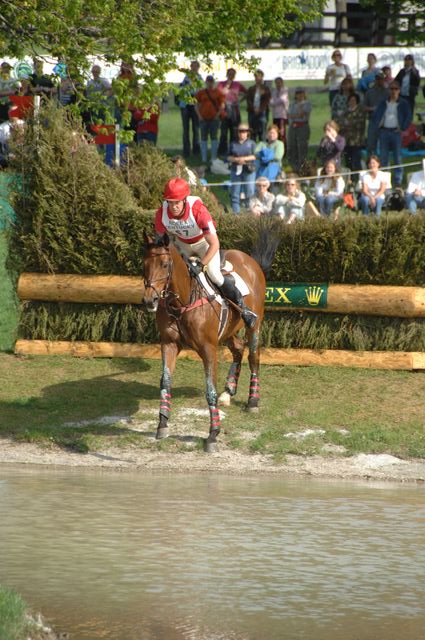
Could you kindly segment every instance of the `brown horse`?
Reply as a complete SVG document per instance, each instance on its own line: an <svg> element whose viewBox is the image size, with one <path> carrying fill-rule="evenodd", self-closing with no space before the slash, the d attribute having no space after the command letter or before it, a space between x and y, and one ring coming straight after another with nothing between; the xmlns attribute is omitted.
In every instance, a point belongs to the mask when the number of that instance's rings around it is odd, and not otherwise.
<svg viewBox="0 0 425 640"><path fill-rule="evenodd" d="M174 246L166 241L155 241L145 234L144 259L145 292L143 300L148 310L155 312L161 339L162 367L159 420L156 437L160 439L168 436L168 422L171 405L171 383L177 357L182 347L186 345L196 351L203 361L206 384L206 397L210 413L210 430L204 448L207 452L215 451L217 437L220 431L220 418L217 406L219 401L223 404L230 404L230 400L236 393L245 343L237 334L243 325L239 309L230 302L227 320L220 338L230 349L233 359L227 377L224 394L217 398L217 366L221 304L207 294L196 278L190 276L185 262ZM246 329L249 351L248 359L251 373L250 386L247 408L253 411L258 410L259 394L258 376L259 372L259 335L264 314L265 278L262 269L253 258L237 250L227 250L224 257L233 265L235 271L242 277L249 289L246 301L249 306L259 317L253 329Z"/></svg>

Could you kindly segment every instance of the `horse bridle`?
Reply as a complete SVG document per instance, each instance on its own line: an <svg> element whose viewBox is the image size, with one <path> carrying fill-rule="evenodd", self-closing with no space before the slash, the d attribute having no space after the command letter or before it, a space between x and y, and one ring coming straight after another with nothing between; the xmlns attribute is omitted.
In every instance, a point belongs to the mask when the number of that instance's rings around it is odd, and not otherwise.
<svg viewBox="0 0 425 640"><path fill-rule="evenodd" d="M169 293L168 289L171 279L173 267L173 262L171 258L168 250L157 253L151 253L151 257L158 257L162 255L167 254L169 258L168 263L168 270L166 275L162 277L149 280L144 279L144 283L145 289L152 288L159 298L165 299ZM166 282L165 286L160 293L152 283L162 282L165 280Z"/></svg>

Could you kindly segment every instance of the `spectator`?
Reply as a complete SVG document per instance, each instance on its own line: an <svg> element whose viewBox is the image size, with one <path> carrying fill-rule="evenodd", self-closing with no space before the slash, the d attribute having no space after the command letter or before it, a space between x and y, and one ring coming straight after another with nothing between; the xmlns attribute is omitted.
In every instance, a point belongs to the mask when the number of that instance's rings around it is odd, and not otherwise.
<svg viewBox="0 0 425 640"><path fill-rule="evenodd" d="M274 212L281 218L290 224L297 220L303 220L304 218L306 198L305 194L301 191L296 174L290 174L285 183L285 194L280 194L276 196L274 203Z"/></svg>
<svg viewBox="0 0 425 640"><path fill-rule="evenodd" d="M424 170L413 173L410 177L406 192L406 203L409 213L416 214L418 208L424 210L425 210L425 181Z"/></svg>
<svg viewBox="0 0 425 640"><path fill-rule="evenodd" d="M393 80L392 71L390 66L388 65L384 65L381 70L384 75L384 84L385 88L389 88L391 83Z"/></svg>
<svg viewBox="0 0 425 640"><path fill-rule="evenodd" d="M335 208L342 200L344 192L345 184L342 176L337 175L337 166L335 160L328 160L325 164L318 178L315 183L315 198L321 214L327 217L330 217Z"/></svg>
<svg viewBox="0 0 425 640"><path fill-rule="evenodd" d="M255 192L255 144L253 140L249 139L250 130L248 124L240 123L238 129L238 140L230 143L228 160L231 164L231 203L233 212L237 214L240 213L240 206L241 194L243 191L246 204Z"/></svg>
<svg viewBox="0 0 425 640"><path fill-rule="evenodd" d="M354 89L353 80L350 78L346 78L341 82L340 88L338 92L335 96L332 103L331 110L331 115L332 119L340 125L342 121L343 116L347 108L348 97L354 93Z"/></svg>
<svg viewBox="0 0 425 640"><path fill-rule="evenodd" d="M208 75L205 82L205 88L200 90L196 93L197 104L196 105L196 112L199 119L199 123L201 135L201 140L200 144L201 150L201 161L206 164L208 159L208 135L211 140L211 164L217 159L218 145L218 131L220 124L220 120L225 114L225 98L221 90L215 87L215 81L213 75Z"/></svg>
<svg viewBox="0 0 425 640"><path fill-rule="evenodd" d="M33 60L33 73L29 77L32 94L39 96L42 98L49 98L56 93L56 89L50 76L44 73L44 65L42 60L35 58Z"/></svg>
<svg viewBox="0 0 425 640"><path fill-rule="evenodd" d="M411 122L412 115L409 103L400 96L400 84L394 80L390 86L390 96L388 100L384 100L380 102L372 116L373 127L374 126L379 128L378 137L380 149L380 157L384 167L388 166L390 152L393 156L394 164L397 165L394 171L394 179L395 187L401 187L403 172L401 164L401 132L407 129Z"/></svg>
<svg viewBox="0 0 425 640"><path fill-rule="evenodd" d="M340 169L340 164L342 152L345 146L345 140L339 133L339 126L335 121L331 120L324 124L324 135L321 140L317 152L317 156L323 167L328 160L334 160L337 168Z"/></svg>
<svg viewBox="0 0 425 640"><path fill-rule="evenodd" d="M160 104L161 103L157 102L145 109L138 109L134 112L133 117L136 121L136 139L137 143L148 142L156 146L159 128Z"/></svg>
<svg viewBox="0 0 425 640"><path fill-rule="evenodd" d="M400 86L400 95L409 103L412 114L414 113L416 94L417 95L420 83L420 75L418 69L415 67L413 55L407 54L404 59L404 67L397 74L394 79Z"/></svg>
<svg viewBox="0 0 425 640"><path fill-rule="evenodd" d="M348 97L347 108L342 119L342 133L345 139L344 155L346 166L352 171L359 171L361 168L361 151L365 144L365 134L366 114L360 102L360 98L357 93L353 93Z"/></svg>
<svg viewBox="0 0 425 640"><path fill-rule="evenodd" d="M20 88L20 84L18 80L11 77L11 65L5 61L1 63L0 70L0 123L7 121L9 117L8 112L10 108L10 103L9 96L18 93Z"/></svg>
<svg viewBox="0 0 425 640"><path fill-rule="evenodd" d="M378 217L380 215L385 198L385 192L389 186L387 177L385 173L379 170L381 164L380 159L375 155L371 155L368 161L369 171L362 175L360 179L360 184L361 192L358 201L358 206L364 215L368 215L373 209Z"/></svg>
<svg viewBox="0 0 425 640"><path fill-rule="evenodd" d="M270 183L266 177L263 176L258 178L255 183L256 187L256 192L249 200L249 211L256 216L266 215L270 215L272 211L275 198L275 196L269 191Z"/></svg>
<svg viewBox="0 0 425 640"><path fill-rule="evenodd" d="M311 111L311 104L307 99L305 89L298 87L295 91L295 98L291 103L288 112L288 160L293 170L298 173L307 157L310 132L309 120Z"/></svg>
<svg viewBox="0 0 425 640"><path fill-rule="evenodd" d="M368 118L367 141L367 150L369 155L376 153L378 140L378 126L374 124L372 117L379 103L389 98L390 92L389 88L385 87L385 77L382 71L376 75L374 85L366 91L364 98L363 106Z"/></svg>
<svg viewBox="0 0 425 640"><path fill-rule="evenodd" d="M334 98L338 92L341 84L345 77L352 78L349 66L342 62L342 55L340 50L335 50L331 57L333 63L329 65L326 69L324 80L324 84L329 86L329 103L331 107Z"/></svg>
<svg viewBox="0 0 425 640"><path fill-rule="evenodd" d="M183 155L186 159L190 156L192 147L193 154L196 155L200 153L199 132L199 120L194 103L181 99L179 102L182 124L182 135ZM198 84L203 80L199 72L200 66L199 62L195 60L190 63L190 69L186 74L179 86L187 97L195 95L197 88L193 86L194 82ZM190 130L192 128L192 143L191 141Z"/></svg>
<svg viewBox="0 0 425 640"><path fill-rule="evenodd" d="M288 116L289 100L288 91L284 85L284 81L280 76L275 79L275 86L271 91L271 95L270 104L272 112L272 117L273 123L278 127L279 139L286 144L286 125L288 121Z"/></svg>
<svg viewBox="0 0 425 640"><path fill-rule="evenodd" d="M0 167L4 167L8 166L10 155L11 157L10 144L11 141L21 141L23 137L25 122L17 117L11 116L8 120L0 124Z"/></svg>
<svg viewBox="0 0 425 640"><path fill-rule="evenodd" d="M225 95L225 116L221 123L221 132L218 153L226 158L227 155L230 142L237 139L237 129L241 120L240 113L240 101L246 97L246 90L245 86L235 80L236 72L234 68L228 68L226 75L226 80L218 83L217 88Z"/></svg>
<svg viewBox="0 0 425 640"><path fill-rule="evenodd" d="M277 126L275 124L268 126L267 142L261 142L257 144L255 151L257 159L257 177L264 176L271 181L275 181L282 169L282 162L284 154L284 145L282 141L278 139L279 131Z"/></svg>
<svg viewBox="0 0 425 640"><path fill-rule="evenodd" d="M195 172L190 169L186 164L184 159L181 155L177 155L171 158L174 165L175 173L176 177L185 179L191 187L199 186L199 181L198 177Z"/></svg>
<svg viewBox="0 0 425 640"><path fill-rule="evenodd" d="M370 52L367 56L367 67L362 70L360 79L357 85L357 89L364 94L374 83L376 75L381 70L376 66L377 62L376 54Z"/></svg>
<svg viewBox="0 0 425 640"><path fill-rule="evenodd" d="M255 73L255 85L248 88L247 95L247 106L249 126L252 132L253 140L265 141L269 106L271 95L269 88L264 83L264 73L259 68Z"/></svg>

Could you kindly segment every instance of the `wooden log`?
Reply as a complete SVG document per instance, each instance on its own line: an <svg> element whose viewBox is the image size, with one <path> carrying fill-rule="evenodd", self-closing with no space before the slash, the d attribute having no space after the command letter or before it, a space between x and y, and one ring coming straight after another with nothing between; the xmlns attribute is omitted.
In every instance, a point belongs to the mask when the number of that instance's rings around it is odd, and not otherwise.
<svg viewBox="0 0 425 640"><path fill-rule="evenodd" d="M55 301L67 302L94 303L140 304L144 293L144 281L142 276L87 275L24 273L19 277L17 293L21 300Z"/></svg>
<svg viewBox="0 0 425 640"><path fill-rule="evenodd" d="M419 352L402 352L327 350L299 349L268 349L261 350L261 364L278 365L305 366L335 366L393 370L425 370L425 353ZM17 340L15 347L15 353L19 355L67 355L79 357L126 357L156 359L160 359L161 354L159 345L150 345L102 342L77 342L33 340ZM232 358L227 348L221 346L219 354L220 361L230 362ZM179 357L199 360L198 355L192 350L182 350Z"/></svg>
<svg viewBox="0 0 425 640"><path fill-rule="evenodd" d="M25 273L20 276L18 284L18 296L23 300L55 301L93 303L139 304L144 294L144 285L143 278L138 276L96 276L59 274L55 275L32 273ZM370 315L417 318L425 317L425 287L380 286L372 285L352 285L332 284L328 287L326 308L311 307L303 310L333 313ZM289 305L284 307L267 306L267 310L280 311L298 311L302 309Z"/></svg>

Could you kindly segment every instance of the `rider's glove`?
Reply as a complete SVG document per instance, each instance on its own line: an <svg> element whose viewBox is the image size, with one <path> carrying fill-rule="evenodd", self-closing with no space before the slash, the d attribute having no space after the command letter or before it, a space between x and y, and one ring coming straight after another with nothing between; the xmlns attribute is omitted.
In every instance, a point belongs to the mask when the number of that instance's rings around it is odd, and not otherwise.
<svg viewBox="0 0 425 640"><path fill-rule="evenodd" d="M198 276L204 269L204 265L199 261L189 261L189 269L190 273L194 276Z"/></svg>

